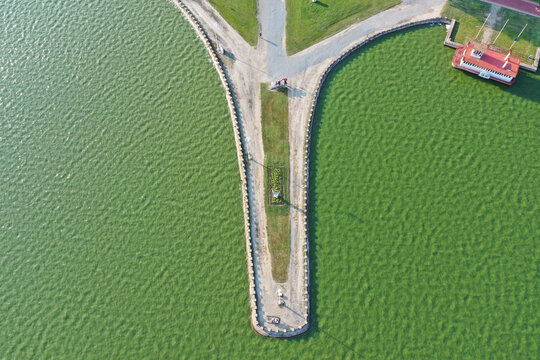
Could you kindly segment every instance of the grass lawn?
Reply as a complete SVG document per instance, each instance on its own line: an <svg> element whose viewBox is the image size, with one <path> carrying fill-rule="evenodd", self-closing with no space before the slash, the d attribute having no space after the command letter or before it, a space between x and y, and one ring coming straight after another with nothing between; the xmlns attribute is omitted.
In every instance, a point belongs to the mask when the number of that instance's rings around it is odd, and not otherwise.
<svg viewBox="0 0 540 360"><path fill-rule="evenodd" d="M540 46L540 18L538 18L522 14L509 9L501 9L498 13L498 20L496 26L497 30L501 29L507 19L510 19L504 30L497 41L496 45L506 48L509 48L516 37L522 29L525 24L528 24L520 39L520 41L516 43L513 49L523 56L523 61L531 63L534 61L528 61L529 54L535 56L537 48Z"/></svg>
<svg viewBox="0 0 540 360"><path fill-rule="evenodd" d="M400 0L367 0L363 1L353 0L321 0L314 4L309 0L297 1L299 0L286 0L287 16L287 53L292 54L300 51L346 28L354 23L367 18L373 15L400 3Z"/></svg>
<svg viewBox="0 0 540 360"><path fill-rule="evenodd" d="M514 45L513 50L523 56L521 61L532 64L533 61L528 59L529 55L536 55L536 47L540 46L540 19L519 13L509 9L501 8L497 15L497 19L491 39L492 42L508 18L509 21L504 30L498 39L495 45L505 48L509 48L515 38L519 33L525 24L528 24L518 43ZM459 43L466 43L470 38L474 38L480 29L486 17L491 12L491 5L477 0L457 0L455 1L448 1L443 10L443 16L456 19L456 26L454 29L453 40ZM483 31L479 34L479 39L482 39Z"/></svg>
<svg viewBox="0 0 540 360"><path fill-rule="evenodd" d="M287 90L281 91L268 91L268 84L261 84L262 126L263 145L265 154L264 164L268 167L277 167L282 169L282 186L283 192L281 196L285 203L284 205L270 205L271 193L268 176L265 177L265 208L267 216L267 229L269 248L272 259L272 272L275 280L282 282L286 281L290 254L290 237L289 208L286 204L289 194L288 186L289 182L289 153L288 130L288 103ZM266 175L270 172L266 171Z"/></svg>
<svg viewBox="0 0 540 360"><path fill-rule="evenodd" d="M220 13L231 26L235 28L244 39L251 45L257 44L258 24L256 16L257 14L257 5L256 0L210 0L211 5Z"/></svg>

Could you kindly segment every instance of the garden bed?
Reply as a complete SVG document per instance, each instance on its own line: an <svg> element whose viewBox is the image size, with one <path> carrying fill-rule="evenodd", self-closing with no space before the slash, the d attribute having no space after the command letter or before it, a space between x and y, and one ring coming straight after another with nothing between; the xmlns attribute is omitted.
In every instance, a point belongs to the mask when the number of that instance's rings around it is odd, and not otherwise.
<svg viewBox="0 0 540 360"><path fill-rule="evenodd" d="M283 167L273 167L271 166L267 168L267 196L269 205L284 205L283 192Z"/></svg>

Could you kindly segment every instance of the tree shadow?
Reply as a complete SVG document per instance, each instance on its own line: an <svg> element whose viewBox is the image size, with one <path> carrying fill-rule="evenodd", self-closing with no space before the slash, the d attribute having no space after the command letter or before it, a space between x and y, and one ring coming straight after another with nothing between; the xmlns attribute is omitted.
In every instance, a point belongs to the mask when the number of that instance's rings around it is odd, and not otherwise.
<svg viewBox="0 0 540 360"><path fill-rule="evenodd" d="M223 52L223 54L234 61L235 59L236 61L236 56L231 52L227 50L224 49Z"/></svg>
<svg viewBox="0 0 540 360"><path fill-rule="evenodd" d="M286 86L281 87L276 90L278 92L280 92L287 96L288 96L288 93L289 89L288 85Z"/></svg>
<svg viewBox="0 0 540 360"><path fill-rule="evenodd" d="M514 84L510 85L503 84L491 79L482 79L477 75L466 71L462 71L463 75L473 78L474 81L483 81L492 86L498 87L500 90L525 99L536 102L540 102L540 92L534 90L540 88L540 78L538 75L534 75L529 72L524 70L520 70Z"/></svg>
<svg viewBox="0 0 540 360"><path fill-rule="evenodd" d="M516 81L513 85L509 86L502 84L497 83L497 85L501 87L506 91L516 96L539 103L540 101L540 91L536 90L540 88L540 76L532 74L526 71L521 70L517 76Z"/></svg>
<svg viewBox="0 0 540 360"><path fill-rule="evenodd" d="M279 46L276 44L276 43L266 39L263 38L261 39L272 45L275 47Z"/></svg>
<svg viewBox="0 0 540 360"><path fill-rule="evenodd" d="M304 97L306 95L306 91L304 89L289 87L289 97L296 98Z"/></svg>
<svg viewBox="0 0 540 360"><path fill-rule="evenodd" d="M306 212L307 211L293 204L289 201L286 199L282 197L281 199L285 204L294 209L300 212L305 214Z"/></svg>
<svg viewBox="0 0 540 360"><path fill-rule="evenodd" d="M320 1L316 1L315 4L316 4L323 7L328 8L328 5L327 4Z"/></svg>

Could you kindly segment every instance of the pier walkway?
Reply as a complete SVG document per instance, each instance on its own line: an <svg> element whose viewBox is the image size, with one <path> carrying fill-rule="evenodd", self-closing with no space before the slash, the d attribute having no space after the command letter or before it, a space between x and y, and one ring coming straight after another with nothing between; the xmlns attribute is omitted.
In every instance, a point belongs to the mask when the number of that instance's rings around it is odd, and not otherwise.
<svg viewBox="0 0 540 360"><path fill-rule="evenodd" d="M298 335L308 330L310 318L309 309L309 275L307 229L307 177L306 168L307 146L307 129L310 119L310 111L314 103L321 77L327 69L343 52L374 34L404 24L435 17L439 15L446 0L405 0L399 5L358 23L292 56L287 56L285 50L286 11L284 0L258 0L258 18L262 35L255 47L251 47L221 16L206 0L171 0L178 6L184 5L191 11L210 39L219 42L225 51L220 57L234 98L243 151L248 153L245 157L247 187L249 206L249 237L253 251L254 294L251 302L252 312L251 322L255 331L264 336L279 337L289 337ZM264 169L260 164L264 163L264 157L261 127L260 84L285 77L289 79L290 201L290 221L291 251L287 282L276 283L272 278L270 254L267 243L264 186ZM278 306L278 288L283 292L284 306Z"/></svg>

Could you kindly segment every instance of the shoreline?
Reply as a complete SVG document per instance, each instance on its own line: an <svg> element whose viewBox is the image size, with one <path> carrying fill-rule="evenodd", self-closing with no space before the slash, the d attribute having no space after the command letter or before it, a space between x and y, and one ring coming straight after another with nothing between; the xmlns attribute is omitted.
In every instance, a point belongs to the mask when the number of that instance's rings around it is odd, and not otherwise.
<svg viewBox="0 0 540 360"><path fill-rule="evenodd" d="M305 90L303 95L296 99L289 97L289 125L291 153L290 159L291 175L291 201L296 199L296 203L302 209L290 214L291 230L291 254L288 280L284 283L277 283L271 278L261 276L261 271L269 267L268 250L265 246L266 220L263 214L257 214L258 187L254 186L257 180L257 169L246 163L253 152L248 149L248 144L252 139L246 135L257 136L257 128L245 128L255 125L248 120L257 121L253 108L260 104L260 99L252 100L257 95L245 89L250 83L235 84L245 86L238 89L239 96L248 94L248 99L236 98L233 92L233 77L238 81L238 74L233 73L236 69L227 69L210 40L207 32L190 8L181 0L170 0L180 10L195 30L208 51L224 87L233 125L238 160L241 179L249 286L252 329L261 336L277 338L288 338L300 336L308 331L311 325L310 298L309 225L308 205L309 201L309 173L312 129L319 95L327 77L338 64L363 46L387 34L422 25L449 23L449 19L431 16L436 14L423 12L409 18L400 24L369 33L345 48L336 55L330 54L322 61L315 65L308 65L291 85ZM291 298L290 305L280 309L272 301L268 302L276 288L283 288ZM265 316L278 315L286 317L285 323L274 325L265 320ZM206 17L211 9L198 9L199 4L194 4L201 16ZM293 187L294 178L301 184L300 191ZM205 24L214 30L220 25ZM253 109L246 109L246 100ZM236 53L242 49L228 48ZM271 324L273 328L268 328L265 323ZM264 234L258 234L261 227ZM261 80L257 78L251 81ZM300 316L300 320L294 316Z"/></svg>
<svg viewBox="0 0 540 360"><path fill-rule="evenodd" d="M246 241L246 256L248 267L248 271L251 317L251 322L255 331L260 332L257 317L257 307L254 275L253 254L251 239L250 212L248 197L246 170L244 151L245 146L241 135L239 126L236 106L231 89L231 86L223 68L224 66L218 56L205 30L190 9L180 0L170 0L177 7L192 26L208 52L217 71L225 91L226 98L228 105L233 126L241 182L242 194L242 205L244 216L244 229Z"/></svg>

